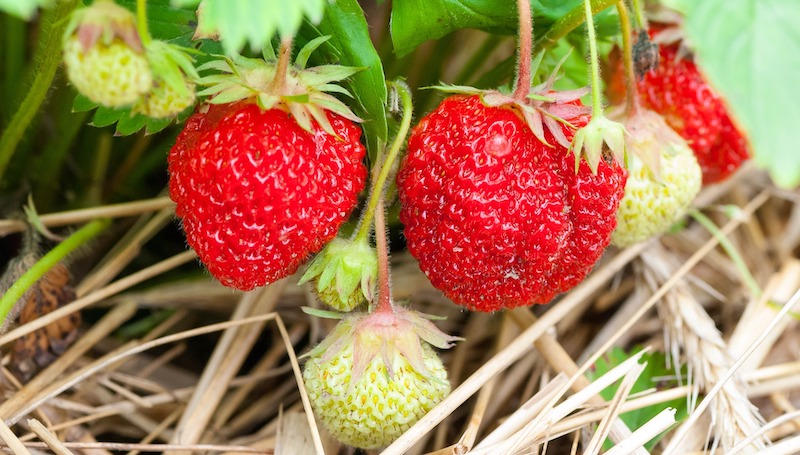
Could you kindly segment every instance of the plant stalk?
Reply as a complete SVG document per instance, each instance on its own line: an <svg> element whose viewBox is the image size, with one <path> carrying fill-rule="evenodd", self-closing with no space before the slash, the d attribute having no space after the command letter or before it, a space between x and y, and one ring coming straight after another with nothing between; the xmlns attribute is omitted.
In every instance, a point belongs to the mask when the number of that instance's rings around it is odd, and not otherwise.
<svg viewBox="0 0 800 455"><path fill-rule="evenodd" d="M409 88L403 82L386 82L398 92L402 106L402 117L399 129L390 149L381 165L380 172L374 181L371 189L365 213L353 239L357 242L366 240L371 230L373 218L376 217L376 209L382 204L381 200L384 193L385 185L396 159L409 131L413 112L413 107Z"/></svg>
<svg viewBox="0 0 800 455"><path fill-rule="evenodd" d="M592 117L594 118L602 116L602 109L600 87L600 77L598 56L595 30L594 26L593 17L592 5L590 0L584 0L586 26L587 28L590 53L592 96Z"/></svg>
<svg viewBox="0 0 800 455"><path fill-rule="evenodd" d="M13 307L36 282L45 275L48 271L69 254L84 245L110 225L110 219L97 219L87 224L60 243L47 253L20 277L14 282L0 299L0 320L4 321Z"/></svg>
<svg viewBox="0 0 800 455"><path fill-rule="evenodd" d="M629 12L624 0L619 0L616 5L620 21L622 36L623 54L626 82L626 103L625 114L628 116L635 114L639 108L638 93L633 61L633 55L632 32Z"/></svg>
<svg viewBox="0 0 800 455"><path fill-rule="evenodd" d="M378 263L378 301L376 306L373 311L383 313L390 314L394 313L391 295L388 246L387 242L385 218L382 195L379 199L379 210L376 210L374 215L376 228L375 232Z"/></svg>
<svg viewBox="0 0 800 455"><path fill-rule="evenodd" d="M42 50L36 54L40 56L34 63L34 78L27 93L0 137L0 181L4 180L3 176L14 153L25 132L45 99L61 60L62 40L68 21L65 20L77 4L79 0L62 0L46 10L42 17L38 46Z"/></svg>
<svg viewBox="0 0 800 455"><path fill-rule="evenodd" d="M634 15L637 23L637 28L642 29L647 29L647 20L644 15L642 6L640 0L632 0L633 7L634 11Z"/></svg>
<svg viewBox="0 0 800 455"><path fill-rule="evenodd" d="M147 21L146 6L146 0L137 0L136 3L137 29L138 34L143 46L146 48L149 46L152 41L152 37L150 35Z"/></svg>
<svg viewBox="0 0 800 455"><path fill-rule="evenodd" d="M532 41L532 16L529 0L517 0L519 19L519 30L517 79L513 98L518 101L524 101L530 92L531 86L531 63Z"/></svg>
<svg viewBox="0 0 800 455"><path fill-rule="evenodd" d="M291 58L292 50L292 36L284 37L281 42L276 71L274 79L269 83L268 92L279 95L285 86L286 77Z"/></svg>

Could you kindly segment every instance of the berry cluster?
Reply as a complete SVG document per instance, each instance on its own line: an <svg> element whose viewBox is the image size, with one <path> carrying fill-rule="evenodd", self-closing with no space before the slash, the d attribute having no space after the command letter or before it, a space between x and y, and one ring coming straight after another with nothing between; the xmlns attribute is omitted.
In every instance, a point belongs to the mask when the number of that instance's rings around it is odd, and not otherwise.
<svg viewBox="0 0 800 455"><path fill-rule="evenodd" d="M315 311L341 320L331 334L307 355L303 376L313 409L330 433L345 444L372 450L391 443L450 393L447 371L433 348L448 349L458 338L444 334L425 316L392 301L383 208L395 162L408 134L407 149L394 181L408 249L432 284L454 302L471 310L488 312L548 302L582 282L611 243L627 246L663 234L682 216L704 183L725 179L747 156L746 143L726 114L722 101L707 85L690 58L679 57L675 43L656 49L643 33L638 44L641 79L634 83L633 59L623 65L618 53L612 53L609 85L612 102L627 99L626 107L611 109L606 119L600 100L598 61L590 9L587 18L593 75L592 111L579 100L589 90L553 91L555 74L532 89L529 14L520 14L520 55L518 79L513 93L453 86L444 88L453 93L411 129L410 93L402 83L392 83L404 108L394 145L375 163L374 178L354 234L348 238L336 236L355 209L368 180L360 120L336 94L351 95L337 83L355 74L359 69L333 65L305 68L310 54L330 37L312 39L291 62L293 40L283 37L278 58L222 57L195 69L185 51L151 38L132 13L108 0L99 0L75 13L64 37L64 61L71 84L93 102L158 118L172 118L195 103L195 85L204 87L197 95L208 97L187 120L168 156L169 190L188 241L210 273L222 284L245 292L293 274L317 252L299 282L311 282L320 300L340 313Z"/></svg>
<svg viewBox="0 0 800 455"><path fill-rule="evenodd" d="M128 108L153 118L173 118L194 104L196 72L190 58L180 49L163 42L140 36L135 23L136 19L131 12L109 0L97 0L90 6L77 10L73 15L64 37L63 57L69 82L83 95L91 101L110 108Z"/></svg>
<svg viewBox="0 0 800 455"><path fill-rule="evenodd" d="M669 126L684 138L693 151L702 170L704 184L717 183L726 179L749 158L748 142L735 125L729 115L723 99L707 81L694 62L691 54L680 40L659 45L659 63L639 79L636 85L642 105L662 115ZM610 54L608 95L611 102L621 102L625 96L623 63L618 48ZM661 36L675 35L674 27L668 27L664 24L653 24L648 31L649 36L657 40Z"/></svg>

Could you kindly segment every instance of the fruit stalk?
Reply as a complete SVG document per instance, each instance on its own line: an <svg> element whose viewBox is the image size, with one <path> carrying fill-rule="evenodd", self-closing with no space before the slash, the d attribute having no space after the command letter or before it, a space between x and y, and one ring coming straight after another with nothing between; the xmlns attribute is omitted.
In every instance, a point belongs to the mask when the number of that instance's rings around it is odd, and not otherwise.
<svg viewBox="0 0 800 455"><path fill-rule="evenodd" d="M30 85L26 95L0 137L0 181L12 156L24 134L45 99L61 60L62 37L68 22L67 18L77 4L78 0L65 0L57 2L52 8L46 8L42 16L39 41L36 46L38 50L34 60L35 75Z"/></svg>
<svg viewBox="0 0 800 455"><path fill-rule="evenodd" d="M291 59L292 45L292 36L282 38L279 55L274 79L270 83L267 91L271 93L282 93L285 85L287 71Z"/></svg>
<svg viewBox="0 0 800 455"><path fill-rule="evenodd" d="M600 87L600 78L598 56L596 37L593 19L592 5L590 0L584 0L585 15L589 46L590 53L592 101L592 117L598 117L602 115L602 109Z"/></svg>
<svg viewBox="0 0 800 455"><path fill-rule="evenodd" d="M136 4L137 28L138 33L143 46L146 47L151 43L152 39L150 35L147 22L146 5L146 0L137 0Z"/></svg>
<svg viewBox="0 0 800 455"><path fill-rule="evenodd" d="M518 68L516 85L513 97L519 101L524 101L530 92L531 84L531 61L532 39L532 18L529 0L517 0L519 19L519 27L518 58L517 62Z"/></svg>
<svg viewBox="0 0 800 455"><path fill-rule="evenodd" d="M624 66L625 66L626 88L626 102L625 115L630 116L635 114L639 107L638 98L638 91L636 85L636 77L633 64L632 35L629 12L624 0L620 0L616 5L620 21L622 35Z"/></svg>
<svg viewBox="0 0 800 455"><path fill-rule="evenodd" d="M386 227L383 200L383 197L379 197L379 204L380 210L376 211L374 216L376 229L375 230L377 255L378 259L378 301L374 311L389 314L394 314L391 296L391 291L389 271L389 260L388 247L386 235Z"/></svg>
<svg viewBox="0 0 800 455"><path fill-rule="evenodd" d="M89 223L74 233L47 253L18 279L11 286L0 299L0 320L4 321L12 308L23 296L30 287L69 254L84 245L110 225L110 219L98 219Z"/></svg>
<svg viewBox="0 0 800 455"><path fill-rule="evenodd" d="M635 18L637 22L637 28L642 29L648 29L647 21L644 15L642 6L640 0L632 0L632 3L634 11Z"/></svg>
<svg viewBox="0 0 800 455"><path fill-rule="evenodd" d="M388 85L396 90L401 102L403 111L400 127L388 153L381 165L380 171L372 186L365 214L353 239L355 241L362 241L366 239L370 232L373 218L377 217L376 210L379 205L382 205L382 199L385 183L402 146L409 131L413 112L413 107L410 92L408 87L405 83L399 82L387 82Z"/></svg>

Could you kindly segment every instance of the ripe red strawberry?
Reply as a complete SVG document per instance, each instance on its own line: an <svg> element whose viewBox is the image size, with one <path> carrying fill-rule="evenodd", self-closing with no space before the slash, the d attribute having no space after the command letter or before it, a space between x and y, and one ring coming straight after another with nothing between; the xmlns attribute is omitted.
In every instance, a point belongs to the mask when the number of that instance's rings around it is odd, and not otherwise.
<svg viewBox="0 0 800 455"><path fill-rule="evenodd" d="M691 55L682 55L679 42L661 46L659 52L660 62L656 69L647 72L637 85L642 105L664 116L668 124L686 140L694 152L703 172L703 183L708 184L722 181L732 174L749 156L747 141L730 119L724 102L706 80L693 61ZM610 56L609 97L614 104L624 101L624 71L619 51L615 50ZM664 29L664 25L654 25L649 32L651 39Z"/></svg>
<svg viewBox="0 0 800 455"><path fill-rule="evenodd" d="M188 243L193 247L212 275L225 285L245 291L267 284L294 273L310 254L318 251L335 236L339 227L350 215L365 184L366 168L363 163L365 148L360 142L361 129L353 122L360 121L345 104L324 91L349 92L333 83L356 73L358 69L332 65L305 69L309 54L328 38L321 38L311 41L298 52L298 63L290 64L291 44L287 42L281 44L280 60L249 59L239 56L210 61L197 70L214 71L199 80L197 84L209 87L197 94L212 97L191 116L169 154L170 196L176 203L176 213L182 220ZM177 79L188 73L177 59Z"/></svg>
<svg viewBox="0 0 800 455"><path fill-rule="evenodd" d="M365 183L366 169L362 162L366 151L360 142L361 128L337 114L326 114L338 138L324 131L314 122L312 132L303 130L289 113L277 108L263 110L250 101L229 105L210 105L200 109L190 118L169 154L170 194L176 204L176 215L181 218L188 242L196 251L211 273L225 285L244 290L267 284L294 273L310 254L317 251L335 236L341 223L348 218Z"/></svg>
<svg viewBox="0 0 800 455"><path fill-rule="evenodd" d="M552 127L545 129L543 137L549 146L537 137L516 109L508 106L487 107L479 96L454 95L448 98L413 129L409 141L408 151L397 177L401 211L409 250L433 284L452 300L471 309L489 311L550 301L556 294L569 290L582 280L602 254L616 225L615 213L624 192L626 173L616 161L601 160L594 176L586 161L582 159L576 173L576 158L567 150L574 133L568 126L554 124L561 138L554 136ZM579 128L588 122L588 114L560 116ZM576 101L562 106L563 113L583 107Z"/></svg>

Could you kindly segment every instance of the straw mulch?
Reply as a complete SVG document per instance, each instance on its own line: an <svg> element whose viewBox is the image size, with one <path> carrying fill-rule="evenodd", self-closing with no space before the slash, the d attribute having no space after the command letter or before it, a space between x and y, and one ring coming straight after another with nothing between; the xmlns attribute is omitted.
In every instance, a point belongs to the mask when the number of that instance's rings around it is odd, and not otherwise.
<svg viewBox="0 0 800 455"><path fill-rule="evenodd" d="M392 267L394 297L416 309L447 317L437 324L446 332L466 338L450 351L442 353L455 389L448 398L382 453L490 454L647 453L640 445L670 427L652 453L750 453L787 454L800 452L800 394L800 343L795 292L800 288L800 193L775 188L763 173L748 166L726 183L704 190L696 204L725 234L717 237L691 218L681 231L621 251L612 247L583 284L550 304L492 314L469 313L449 302L429 284L407 252L395 252ZM325 454L354 453L331 440L307 412L297 357L323 338L333 324L304 314L301 306L318 306L308 288L296 286L296 276L246 294L236 293L199 274L195 256L190 250L160 261L151 251L158 250L159 235L177 232L168 198L75 212L44 215L41 220L54 230L99 216L117 217L116 230L66 262L73 277L70 289L67 269L54 269L32 300L62 304L54 313L41 310L0 336L3 351L0 437L12 454L54 453L171 452L310 454L323 449ZM629 428L618 418L623 412L680 399L689 407L689 418L672 426L674 413L667 409L641 428ZM671 375L643 392L631 393L634 382L646 369L638 360L652 352L666 352ZM643 349L602 376L587 376L596 360L614 347ZM0 236L16 236L24 226L17 220L0 220ZM610 384L619 384L613 399L603 399L598 393ZM83 322L64 316L83 312ZM730 243L727 250L719 246L720 238Z"/></svg>

